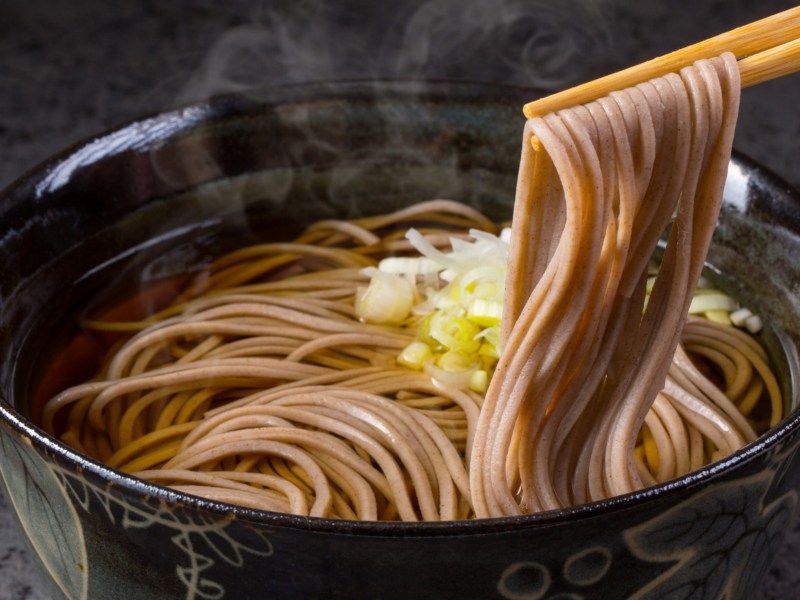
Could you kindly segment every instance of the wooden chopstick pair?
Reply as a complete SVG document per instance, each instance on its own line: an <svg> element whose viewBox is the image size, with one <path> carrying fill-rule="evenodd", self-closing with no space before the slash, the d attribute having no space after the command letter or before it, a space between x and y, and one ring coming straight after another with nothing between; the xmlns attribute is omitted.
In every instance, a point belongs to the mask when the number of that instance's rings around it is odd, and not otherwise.
<svg viewBox="0 0 800 600"><path fill-rule="evenodd" d="M526 117L540 116L557 110L590 102L613 92L680 69L701 59L720 55L725 52L732 52L738 59L743 87L747 87L800 70L800 7L796 7L721 34L654 59L526 104L522 109Z"/></svg>

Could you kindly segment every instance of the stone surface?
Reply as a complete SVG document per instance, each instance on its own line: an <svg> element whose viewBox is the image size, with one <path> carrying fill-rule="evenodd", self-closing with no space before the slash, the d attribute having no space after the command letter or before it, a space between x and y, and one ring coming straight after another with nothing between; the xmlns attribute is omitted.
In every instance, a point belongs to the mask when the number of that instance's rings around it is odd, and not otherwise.
<svg viewBox="0 0 800 600"><path fill-rule="evenodd" d="M794 5L776 0L711 0L642 2L627 0L398 0L391 5L363 0L274 2L189 0L127 2L27 0L20 2L0 2L0 187L67 145L122 122L212 94L278 83L371 77L430 77L502 82L558 89L610 72ZM735 147L800 187L800 171L794 163L800 147L800 74L744 91ZM0 497L0 598L7 600L47 600L39 576L6 507ZM800 581L796 562L800 546L800 527L795 526L765 579L761 598L773 600L795 597Z"/></svg>

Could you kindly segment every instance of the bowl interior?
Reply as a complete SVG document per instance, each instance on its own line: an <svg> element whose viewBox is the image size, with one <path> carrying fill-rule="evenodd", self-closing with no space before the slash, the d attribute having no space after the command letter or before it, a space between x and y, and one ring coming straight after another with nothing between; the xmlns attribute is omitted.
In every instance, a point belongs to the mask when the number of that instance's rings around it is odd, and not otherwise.
<svg viewBox="0 0 800 600"><path fill-rule="evenodd" d="M450 198L470 203L500 221L510 219L524 118L519 108L535 91L464 84L407 82L302 86L273 90L257 100L228 96L141 121L76 146L26 176L4 193L0 221L9 232L0 242L0 262L11 266L0 275L0 336L2 396L14 419L33 439L75 461L76 457L33 426L42 398L37 398L45 369L73 333L79 319L138 292L154 282L200 268L220 252L253 242L288 238L313 220L389 212L416 200ZM767 327L762 335L782 384L787 415L798 407L798 344L800 337L800 304L793 299L800 279L800 226L796 194L767 172L738 154L731 163L723 212L709 259L709 277L761 315ZM137 481L121 476L122 483L137 488ZM84 461L90 470L101 468L92 461Z"/></svg>

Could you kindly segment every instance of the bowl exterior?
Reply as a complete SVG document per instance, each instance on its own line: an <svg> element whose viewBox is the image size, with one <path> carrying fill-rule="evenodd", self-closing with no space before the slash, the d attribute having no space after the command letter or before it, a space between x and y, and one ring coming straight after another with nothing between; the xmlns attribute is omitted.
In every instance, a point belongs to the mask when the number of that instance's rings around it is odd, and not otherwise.
<svg viewBox="0 0 800 600"><path fill-rule="evenodd" d="M0 428L3 490L43 568L53 582L54 598L198 598L535 598L752 598L796 508L798 483L797 434L778 441L768 450L753 449L754 457L708 480L625 506L607 505L603 509L542 518L501 520L470 529L457 522L427 527L363 527L353 524L226 514L217 507L138 493L104 479L37 448L22 433Z"/></svg>

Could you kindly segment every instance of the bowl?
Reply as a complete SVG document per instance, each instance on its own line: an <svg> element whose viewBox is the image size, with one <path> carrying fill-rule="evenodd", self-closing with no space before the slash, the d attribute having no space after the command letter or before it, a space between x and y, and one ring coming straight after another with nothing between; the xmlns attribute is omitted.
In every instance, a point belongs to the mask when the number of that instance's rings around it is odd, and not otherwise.
<svg viewBox="0 0 800 600"><path fill-rule="evenodd" d="M80 143L38 166L2 193L0 209L0 474L8 502L56 598L396 598L572 598L613 596L647 598L752 597L794 513L800 487L798 361L800 337L800 205L796 191L739 153L731 160L722 214L708 259L709 271L725 288L759 311L767 326L762 336L783 386L787 418L740 451L691 474L639 492L573 508L517 517L436 523L401 523L340 521L264 512L207 501L136 479L83 456L47 434L35 424L35 393L47 364L84 306L111 301L110 289L124 295L145 281L184 273L215 253L257 239L288 235L310 220L383 212L423 199L443 196L468 202L498 219L510 217L523 123L520 106L538 94L535 90L460 82L347 82L279 87L248 96L225 96L139 120Z"/></svg>

